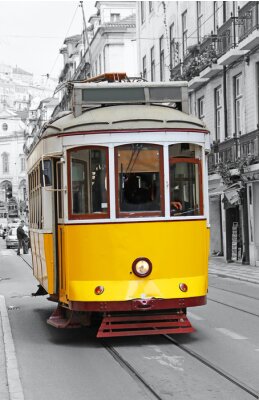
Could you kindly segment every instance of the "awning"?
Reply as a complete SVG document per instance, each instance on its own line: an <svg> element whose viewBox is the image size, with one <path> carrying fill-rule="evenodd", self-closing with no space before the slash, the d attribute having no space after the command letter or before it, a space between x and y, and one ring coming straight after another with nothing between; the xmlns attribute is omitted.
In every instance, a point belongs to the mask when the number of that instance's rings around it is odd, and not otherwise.
<svg viewBox="0 0 259 400"><path fill-rule="evenodd" d="M235 187L229 187L226 191L225 189L223 201L225 210L226 209L234 207L240 204L240 197L239 195L240 185L235 184Z"/></svg>

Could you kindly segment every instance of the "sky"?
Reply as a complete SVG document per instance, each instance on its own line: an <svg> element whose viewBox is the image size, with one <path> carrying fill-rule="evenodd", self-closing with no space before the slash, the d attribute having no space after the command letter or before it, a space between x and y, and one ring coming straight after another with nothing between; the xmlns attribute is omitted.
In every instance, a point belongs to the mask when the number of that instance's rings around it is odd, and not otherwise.
<svg viewBox="0 0 259 400"><path fill-rule="evenodd" d="M63 66L63 57L59 52L63 45L65 38L72 35L81 34L83 27L83 21L82 10L79 6L79 1L73 1L69 0L65 1L59 0L50 1L46 0L32 0L28 1L18 0L0 0L0 63L10 65L13 67L17 66L35 75L49 75L54 78L58 78L60 72ZM86 21L87 22L90 16L97 12L94 6L95 1L84 0L83 3Z"/></svg>

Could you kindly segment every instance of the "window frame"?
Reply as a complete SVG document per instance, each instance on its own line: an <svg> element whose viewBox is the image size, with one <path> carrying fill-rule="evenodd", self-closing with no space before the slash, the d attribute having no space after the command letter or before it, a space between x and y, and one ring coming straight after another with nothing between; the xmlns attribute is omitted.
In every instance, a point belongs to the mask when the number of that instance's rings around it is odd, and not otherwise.
<svg viewBox="0 0 259 400"><path fill-rule="evenodd" d="M200 96L202 97L198 98L197 103L198 101L198 118L201 119L205 117L204 110L204 101L205 97L204 96ZM201 106L202 103L202 108Z"/></svg>
<svg viewBox="0 0 259 400"><path fill-rule="evenodd" d="M242 73L239 73L239 74L233 77L234 81L234 117L235 129L236 135L238 135L242 133L242 99L243 97L241 88L242 82Z"/></svg>
<svg viewBox="0 0 259 400"><path fill-rule="evenodd" d="M187 25L187 10L185 10L182 14L182 42L183 56L184 58L187 52L187 41L188 37L187 36L188 32Z"/></svg>
<svg viewBox="0 0 259 400"><path fill-rule="evenodd" d="M170 178L170 166L179 163L185 163L194 164L198 165L199 183L199 191L200 211L201 209L200 214L194 216L200 216L198 217L204 216L204 208L203 191L203 187L202 166L202 160L196 158L178 157L171 157L173 156L169 157L169 180ZM171 204L171 194L169 190L169 196L170 196L169 200L169 204ZM188 218L188 216L183 216L179 215L179 217Z"/></svg>
<svg viewBox="0 0 259 400"><path fill-rule="evenodd" d="M215 138L216 140L220 140L220 135L222 120L222 93L221 86L216 87L214 92L215 116Z"/></svg>
<svg viewBox="0 0 259 400"><path fill-rule="evenodd" d="M156 70L155 65L155 48L153 45L150 50L150 57L151 69L150 67L151 75L151 81L153 82L155 79L155 68Z"/></svg>
<svg viewBox="0 0 259 400"><path fill-rule="evenodd" d="M2 166L3 174L9 174L10 172L10 155L8 153L4 152L3 154L2 152Z"/></svg>
<svg viewBox="0 0 259 400"><path fill-rule="evenodd" d="M147 2L143 1L140 1L140 11L141 25L145 23L146 17L146 5L145 3Z"/></svg>
<svg viewBox="0 0 259 400"><path fill-rule="evenodd" d="M203 15L201 11L201 6L202 8L201 1L197 1L197 40L199 45L201 42L202 37L201 36L202 19Z"/></svg>
<svg viewBox="0 0 259 400"><path fill-rule="evenodd" d="M119 182L118 175L119 177L118 158L118 152L121 148L126 147L132 143L126 143L128 144L119 145L114 148L115 178L115 191L116 195L115 204L115 212L116 218L125 218L148 217L165 217L165 198L164 175L164 146L160 144L148 143L140 143L146 145L152 148L153 147L158 149L159 153L159 163L160 185L160 211L136 211L130 212L126 211L120 211L119 193Z"/></svg>
<svg viewBox="0 0 259 400"><path fill-rule="evenodd" d="M175 67L176 63L175 56L175 43L174 32L175 26L174 22L170 25L169 29L170 41L170 66L171 70Z"/></svg>
<svg viewBox="0 0 259 400"><path fill-rule="evenodd" d="M165 61L164 46L164 42L165 40L164 35L162 35L159 40L159 52L160 70L160 81L162 81L162 83L165 79Z"/></svg>
<svg viewBox="0 0 259 400"><path fill-rule="evenodd" d="M147 79L147 58L145 54L142 59L142 75L143 79Z"/></svg>
<svg viewBox="0 0 259 400"><path fill-rule="evenodd" d="M109 174L109 146L94 146L88 145L86 146L79 146L71 148L67 150L67 175L68 185L67 183L68 191L68 220L83 220L106 219L110 219L110 197ZM106 167L106 171L107 193L107 212L90 213L80 214L73 214L72 209L72 191L71 180L72 176L71 171L71 153L78 150L105 150Z"/></svg>

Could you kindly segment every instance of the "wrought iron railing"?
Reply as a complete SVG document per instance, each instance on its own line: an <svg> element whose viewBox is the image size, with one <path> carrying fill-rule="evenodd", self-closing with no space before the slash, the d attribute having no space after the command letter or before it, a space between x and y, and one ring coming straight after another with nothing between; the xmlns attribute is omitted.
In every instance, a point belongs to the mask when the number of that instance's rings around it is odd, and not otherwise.
<svg viewBox="0 0 259 400"><path fill-rule="evenodd" d="M256 29L259 29L259 5L257 1L250 1L243 7L239 9L238 13L238 17L236 20L236 24L238 25L238 29L239 43L243 40Z"/></svg>
<svg viewBox="0 0 259 400"><path fill-rule="evenodd" d="M218 29L217 36L217 56L220 57L233 47L235 47L235 40L234 25L233 20L234 19L230 18Z"/></svg>

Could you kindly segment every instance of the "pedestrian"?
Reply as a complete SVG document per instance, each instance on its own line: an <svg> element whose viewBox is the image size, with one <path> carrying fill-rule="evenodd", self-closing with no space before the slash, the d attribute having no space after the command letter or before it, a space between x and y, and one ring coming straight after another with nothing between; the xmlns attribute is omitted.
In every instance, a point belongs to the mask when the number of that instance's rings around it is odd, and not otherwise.
<svg viewBox="0 0 259 400"><path fill-rule="evenodd" d="M28 237L24 230L25 221L24 223L23 219L20 223L19 227L17 229L17 234L18 244L17 255L20 255L20 249L23 248L23 253L24 251L24 241L27 241L28 239Z"/></svg>

